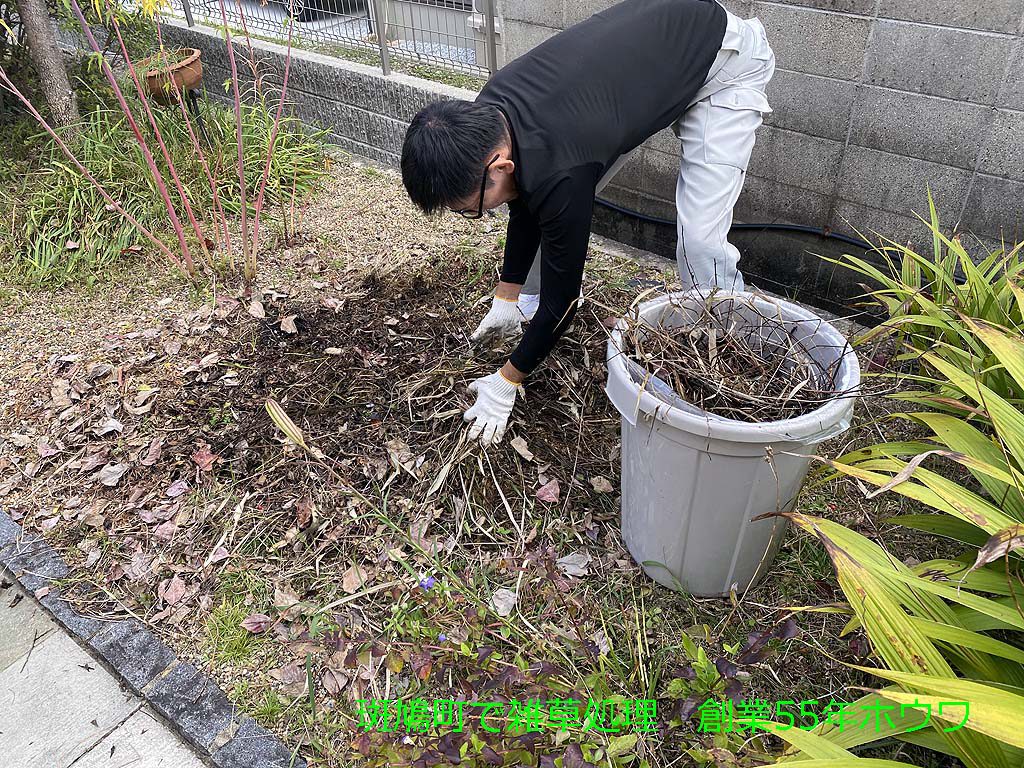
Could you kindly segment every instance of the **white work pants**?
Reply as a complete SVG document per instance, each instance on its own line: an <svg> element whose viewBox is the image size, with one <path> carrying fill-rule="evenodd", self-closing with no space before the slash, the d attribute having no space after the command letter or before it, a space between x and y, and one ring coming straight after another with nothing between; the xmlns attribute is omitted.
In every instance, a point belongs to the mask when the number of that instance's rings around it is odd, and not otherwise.
<svg viewBox="0 0 1024 768"><path fill-rule="evenodd" d="M733 210L742 188L755 139L755 132L762 123L762 115L772 111L764 91L775 70L775 58L760 20L743 20L729 12L722 48L710 70L708 78L687 110L671 127L681 143L681 160L676 192L677 220L677 264L683 286L690 287L744 290L744 281L738 267L739 251L726 239L732 224ZM538 294L540 290L540 256L539 252L523 288L522 294ZM596 191L601 191L632 153L628 153L617 160L601 180Z"/></svg>

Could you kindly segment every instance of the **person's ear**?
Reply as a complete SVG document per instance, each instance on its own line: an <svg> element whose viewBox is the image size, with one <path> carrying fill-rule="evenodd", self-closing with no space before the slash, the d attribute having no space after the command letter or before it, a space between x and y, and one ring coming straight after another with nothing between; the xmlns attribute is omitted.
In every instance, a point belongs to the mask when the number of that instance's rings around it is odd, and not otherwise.
<svg viewBox="0 0 1024 768"><path fill-rule="evenodd" d="M502 156L503 157L494 163L492 168L502 174L513 175L515 168L515 164L511 158Z"/></svg>

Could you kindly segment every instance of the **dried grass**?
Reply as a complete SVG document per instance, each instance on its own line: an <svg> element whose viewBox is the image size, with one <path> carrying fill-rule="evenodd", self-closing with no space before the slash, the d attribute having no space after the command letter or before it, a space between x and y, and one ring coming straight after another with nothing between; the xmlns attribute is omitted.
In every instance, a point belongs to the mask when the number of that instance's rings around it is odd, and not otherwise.
<svg viewBox="0 0 1024 768"><path fill-rule="evenodd" d="M650 392L672 405L749 423L762 423L798 417L816 409L836 395L836 366L822 363L795 333L797 322L765 314L753 302L720 298L711 293L698 305L677 303L681 325L654 326L635 317L627 321L624 352L639 364L631 366L635 377L640 377Z"/></svg>

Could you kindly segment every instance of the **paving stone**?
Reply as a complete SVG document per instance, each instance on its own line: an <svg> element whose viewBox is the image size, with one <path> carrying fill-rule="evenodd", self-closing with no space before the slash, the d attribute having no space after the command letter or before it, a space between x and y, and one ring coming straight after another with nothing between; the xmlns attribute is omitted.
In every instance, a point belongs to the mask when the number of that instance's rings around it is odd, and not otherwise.
<svg viewBox="0 0 1024 768"><path fill-rule="evenodd" d="M5 571L0 571L0 671L12 666L19 666L26 655L48 635L56 626L39 607L36 601L15 582L12 575ZM1 587L5 583L9 585L6 589Z"/></svg>
<svg viewBox="0 0 1024 768"><path fill-rule="evenodd" d="M15 664L0 673L0 709L3 713L2 729L2 765L20 768L66 768L132 714L141 705L136 697L123 695L118 683L64 632L53 632L33 650L25 665Z"/></svg>
<svg viewBox="0 0 1024 768"><path fill-rule="evenodd" d="M157 719L154 714L143 708L100 742L74 764L74 768L203 768L204 764L192 750L182 743L178 735Z"/></svg>
<svg viewBox="0 0 1024 768"><path fill-rule="evenodd" d="M180 662L143 694L150 705L158 712L176 725L180 732L192 745L208 753L218 734L232 724L234 707L215 683L190 664Z"/></svg>
<svg viewBox="0 0 1024 768"><path fill-rule="evenodd" d="M135 619L127 619L108 626L89 641L90 647L122 676L134 691L139 693L176 659L170 649L143 625Z"/></svg>
<svg viewBox="0 0 1024 768"><path fill-rule="evenodd" d="M875 26L865 64L868 83L981 104L992 104L997 96L1014 44L1013 38L980 32L909 23L879 20Z"/></svg>
<svg viewBox="0 0 1024 768"><path fill-rule="evenodd" d="M246 718L233 738L212 756L212 762L218 768L305 768L305 761L296 755L293 759L293 753L271 733L257 724L251 718Z"/></svg>

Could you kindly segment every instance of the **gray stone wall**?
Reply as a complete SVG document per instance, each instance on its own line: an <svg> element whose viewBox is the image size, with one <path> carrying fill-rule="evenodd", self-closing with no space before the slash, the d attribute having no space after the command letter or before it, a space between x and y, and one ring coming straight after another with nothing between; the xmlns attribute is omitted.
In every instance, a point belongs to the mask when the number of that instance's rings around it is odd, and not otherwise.
<svg viewBox="0 0 1024 768"><path fill-rule="evenodd" d="M758 17L764 25L777 56L777 71L768 93L773 109L759 135L745 188L736 212L738 221L806 224L838 231L875 230L899 240L921 240L923 227L911 212L927 213L926 186L932 189L945 225L958 223L990 243L1000 237L1024 239L1024 0L726 0L724 5L743 18ZM634 162L621 173L605 195L615 202L664 218L675 218L673 201L679 151L675 137L667 130L650 139ZM508 58L514 58L557 32L614 3L610 0L503 0L504 38Z"/></svg>

